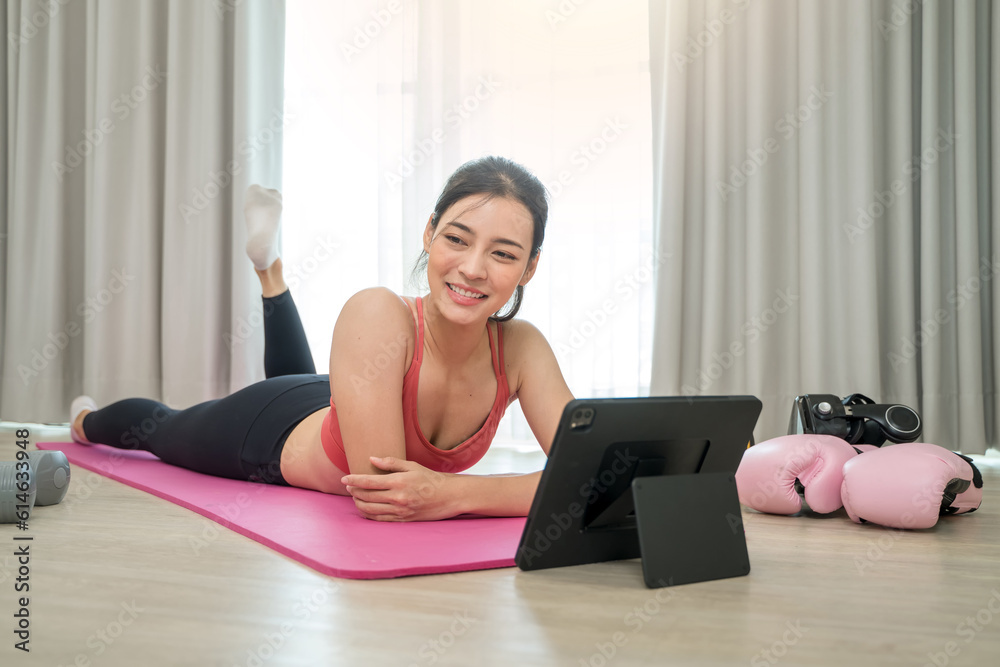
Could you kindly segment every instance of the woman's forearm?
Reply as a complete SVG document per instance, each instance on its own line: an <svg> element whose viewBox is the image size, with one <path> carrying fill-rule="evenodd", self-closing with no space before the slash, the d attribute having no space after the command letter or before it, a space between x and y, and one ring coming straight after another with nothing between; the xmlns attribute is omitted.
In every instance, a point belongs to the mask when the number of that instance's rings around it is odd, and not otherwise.
<svg viewBox="0 0 1000 667"><path fill-rule="evenodd" d="M534 498L541 475L541 471L525 474L477 475L458 474L454 476L456 493L460 499L459 505L463 513L470 513L488 516L527 516Z"/></svg>

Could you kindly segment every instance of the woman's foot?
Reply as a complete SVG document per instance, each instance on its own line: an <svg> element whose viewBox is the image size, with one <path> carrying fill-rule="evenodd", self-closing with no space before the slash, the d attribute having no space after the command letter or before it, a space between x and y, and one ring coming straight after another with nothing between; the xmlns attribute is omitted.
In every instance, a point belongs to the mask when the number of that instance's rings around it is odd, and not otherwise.
<svg viewBox="0 0 1000 667"><path fill-rule="evenodd" d="M255 270L260 280L262 289L262 296L266 298L273 298L285 292L289 289L283 278L283 269L282 261L279 256L266 270Z"/></svg>
<svg viewBox="0 0 1000 667"><path fill-rule="evenodd" d="M278 258L278 233L282 208L282 195L278 190L265 188L255 184L248 188L245 195L244 211L248 234L246 251L258 272L266 271Z"/></svg>
<svg viewBox="0 0 1000 667"><path fill-rule="evenodd" d="M83 420L89 413L98 409L96 402L89 396L82 395L73 400L70 409L70 423L71 437L73 441L82 444L96 444L87 440L83 428Z"/></svg>

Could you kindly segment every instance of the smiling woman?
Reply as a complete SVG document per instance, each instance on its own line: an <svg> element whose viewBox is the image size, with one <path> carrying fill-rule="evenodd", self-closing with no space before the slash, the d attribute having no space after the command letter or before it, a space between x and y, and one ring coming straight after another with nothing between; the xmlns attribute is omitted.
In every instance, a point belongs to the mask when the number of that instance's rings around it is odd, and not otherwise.
<svg viewBox="0 0 1000 667"><path fill-rule="evenodd" d="M425 246L440 240L446 246L437 256L435 266L428 265L428 270L437 273L448 273L450 269L457 269L473 282L484 282L489 276L491 268L503 291L504 279L516 280L514 305L503 320L509 320L516 314L524 284L531 278L536 262L534 253L528 267L523 266L517 255L510 253L520 250L520 256L527 252L521 242L500 236L489 237L490 232L508 233L512 231L518 232L531 228L531 221L522 205L508 200L496 200L473 196L455 203L459 210L455 219L443 225L443 232L438 234L430 222L425 237ZM486 293L464 283L446 282L449 297L464 306L480 305L480 301L491 303L494 292ZM495 230L489 228L498 226L514 228ZM488 251L488 255L482 254L484 248Z"/></svg>
<svg viewBox="0 0 1000 667"><path fill-rule="evenodd" d="M381 287L362 290L347 301L334 326L328 376L316 375L299 317L284 278L276 247L282 195L254 186L247 193L245 212L250 233L247 250L261 280L264 303L266 379L225 398L177 411L147 399L126 399L99 410L85 396L74 401L73 434L76 441L147 450L169 463L218 476L288 485L352 497L364 517L380 520L436 520L467 513L503 516L527 515L541 474L485 476L457 474L473 466L488 450L507 406L517 398L541 449L547 454L565 404L572 398L549 344L533 325L514 319L525 287L537 270L548 211L545 188L531 173L509 159L489 157L463 164L447 182L424 229L423 244L428 294L407 299ZM157 424L141 441L123 437L147 422Z"/></svg>
<svg viewBox="0 0 1000 667"><path fill-rule="evenodd" d="M523 298L524 286L534 273L544 236L548 212L548 205L545 189L537 179L514 163L502 158L491 157L467 163L452 175L435 205L424 234L424 249L414 269L414 276L423 274L428 265L430 243L437 237L436 232L444 214L451 212L451 219L446 221L443 231L451 231L443 237L457 250L463 247L469 250L478 233L462 220L483 222L492 228L480 230L484 233L499 234L517 232L523 237L520 241L500 235L482 239L482 244L500 246L492 251L498 261L508 263L513 267L520 265L520 259L526 255L530 260L530 272L519 277L510 308L504 316L494 315L500 321L510 320L518 313ZM507 225L498 227L490 222L503 220ZM466 291L475 292L470 286L461 285ZM485 212L477 211L482 207L488 208Z"/></svg>

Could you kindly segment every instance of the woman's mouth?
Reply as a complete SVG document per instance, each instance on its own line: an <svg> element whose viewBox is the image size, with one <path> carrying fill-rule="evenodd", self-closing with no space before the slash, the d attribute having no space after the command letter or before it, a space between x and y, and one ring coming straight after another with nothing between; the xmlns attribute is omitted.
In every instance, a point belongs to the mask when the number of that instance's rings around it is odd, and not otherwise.
<svg viewBox="0 0 1000 667"><path fill-rule="evenodd" d="M470 305L483 299L487 296L480 292L460 287L450 283L446 283L449 293L456 302L465 305Z"/></svg>

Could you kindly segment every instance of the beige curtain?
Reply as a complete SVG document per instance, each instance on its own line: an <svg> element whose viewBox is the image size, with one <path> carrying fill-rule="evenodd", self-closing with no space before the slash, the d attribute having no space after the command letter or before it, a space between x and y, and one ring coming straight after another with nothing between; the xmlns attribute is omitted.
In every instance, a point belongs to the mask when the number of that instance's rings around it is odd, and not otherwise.
<svg viewBox="0 0 1000 667"><path fill-rule="evenodd" d="M994 130L1000 107L1000 13L987 2L716 0L650 0L650 28L654 147L654 222L658 252L671 257L658 271L652 394L756 394L765 404L755 436L760 439L785 433L793 396L805 393L865 393L881 401L905 403L919 409L925 421L924 440L975 454L996 445L997 377L994 326L1000 294L995 279L1000 272L1000 218L991 201L1000 152Z"/></svg>
<svg viewBox="0 0 1000 667"><path fill-rule="evenodd" d="M0 173L0 276L0 419L24 421L65 421L71 397L86 392L102 403L133 395L157 398L179 407L224 394L262 376L260 322L249 317L260 309L259 288L243 249L242 195L249 182L280 186L281 162L284 11L283 2L169 2L165 0L80 0L42 3L22 0L6 2L0 24L7 41L0 77L5 98L0 135L4 158Z"/></svg>

